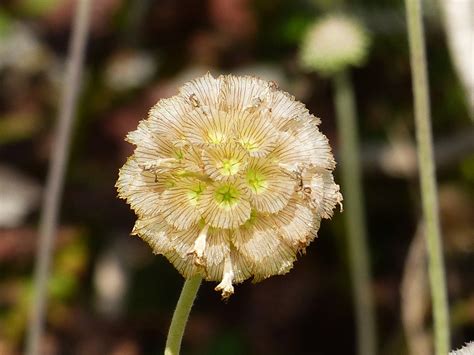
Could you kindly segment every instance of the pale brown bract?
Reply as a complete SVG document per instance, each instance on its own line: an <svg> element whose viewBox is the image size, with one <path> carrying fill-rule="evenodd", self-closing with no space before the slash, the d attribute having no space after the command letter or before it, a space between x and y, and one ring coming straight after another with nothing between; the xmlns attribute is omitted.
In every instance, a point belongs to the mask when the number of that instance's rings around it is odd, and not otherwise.
<svg viewBox="0 0 474 355"><path fill-rule="evenodd" d="M140 122L136 130L128 134L126 140L136 146L134 153L120 170L116 186L121 198L126 199L138 217L132 233L147 241L155 253L164 255L185 278L200 275L207 280L220 282L216 288L225 299L233 293L233 285L252 277L256 281L289 271L299 252L303 252L316 235L322 218L330 218L337 204L341 204L342 196L332 174L335 164L327 138L318 130L319 118L311 115L305 106L289 94L278 89L275 83L248 76L242 77L224 75L217 78L207 74L183 85L176 96L161 100L150 110L148 118Z"/></svg>

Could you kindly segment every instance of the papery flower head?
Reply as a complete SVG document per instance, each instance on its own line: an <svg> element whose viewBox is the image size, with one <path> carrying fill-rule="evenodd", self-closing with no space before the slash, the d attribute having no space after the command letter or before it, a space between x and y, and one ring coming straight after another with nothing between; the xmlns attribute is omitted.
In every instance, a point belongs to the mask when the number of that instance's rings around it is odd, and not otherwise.
<svg viewBox="0 0 474 355"><path fill-rule="evenodd" d="M330 75L344 69L348 66L357 66L363 64L367 56L370 39L368 34L363 25L356 20L345 15L330 15L319 20L310 26L302 42L299 55L302 67L307 70L320 72L322 74Z"/></svg>
<svg viewBox="0 0 474 355"><path fill-rule="evenodd" d="M156 253L164 255L185 278L200 275L210 281L221 281L216 288L226 297L233 293L233 285L252 277L256 281L289 271L298 254L315 238L322 218L330 218L336 205L341 203L342 197L332 175L335 163L327 138L318 129L319 119L309 113L305 106L289 94L278 89L275 83L252 77L222 76L215 78L208 74L183 85L176 96L161 100L150 110L148 118L140 122L136 130L128 134L127 140L136 146L134 153L121 168L116 186L120 197L126 199L138 217L132 233L147 241Z"/></svg>

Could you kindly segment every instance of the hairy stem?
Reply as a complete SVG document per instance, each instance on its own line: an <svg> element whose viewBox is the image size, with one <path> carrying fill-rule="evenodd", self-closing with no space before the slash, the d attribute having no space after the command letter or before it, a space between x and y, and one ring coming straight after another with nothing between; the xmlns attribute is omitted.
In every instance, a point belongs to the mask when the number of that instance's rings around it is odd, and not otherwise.
<svg viewBox="0 0 474 355"><path fill-rule="evenodd" d="M344 213L346 226L351 275L352 279L355 305L358 348L358 355L372 355L376 353L375 316L371 284L369 251L367 239L367 232L364 209L364 201L362 187L362 178L359 151L359 141L356 118L356 107L353 88L348 72L342 71L334 76L335 96L335 106L338 126L342 165L342 187L346 212Z"/></svg>
<svg viewBox="0 0 474 355"><path fill-rule="evenodd" d="M174 312L169 330L164 355L178 355L180 351L182 339L189 315L195 299L202 280L201 276L196 276L186 280L180 295L176 308Z"/></svg>
<svg viewBox="0 0 474 355"><path fill-rule="evenodd" d="M34 279L34 288L32 298L32 308L28 326L26 349L26 355L36 355L40 353L39 346L43 330L47 297L47 288L52 251L57 230L58 214L62 192L67 158L69 153L70 139L79 88L89 21L89 10L90 0L78 0L76 9L69 50L64 89L59 108L55 138L56 139L51 158L49 167L39 225L39 236Z"/></svg>
<svg viewBox="0 0 474 355"><path fill-rule="evenodd" d="M447 296L445 275L438 207L431 126L430 117L430 108L427 69L421 4L421 0L405 0L408 30L414 99L416 133L417 143L418 161L420 173L420 180L426 240L428 253L428 263L434 321L434 333L436 354L441 355L447 354L450 346L449 321Z"/></svg>

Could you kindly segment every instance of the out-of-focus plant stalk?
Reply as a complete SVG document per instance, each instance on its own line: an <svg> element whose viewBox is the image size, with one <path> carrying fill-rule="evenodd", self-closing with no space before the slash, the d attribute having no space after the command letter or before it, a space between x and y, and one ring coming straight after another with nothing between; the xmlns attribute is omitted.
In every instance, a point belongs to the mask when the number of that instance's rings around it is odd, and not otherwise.
<svg viewBox="0 0 474 355"><path fill-rule="evenodd" d="M202 281L201 277L197 276L189 279L186 279L173 315L166 342L165 355L178 355L180 352L181 345L184 332L189 316L192 307Z"/></svg>
<svg viewBox="0 0 474 355"><path fill-rule="evenodd" d="M64 87L59 109L54 143L49 168L44 195L39 226L39 235L34 278L34 287L32 297L32 307L28 327L26 347L26 355L39 355L40 342L43 331L45 319L45 311L47 303L47 289L51 259L57 227L60 203L63 187L64 178L69 151L71 132L81 78L85 48L89 24L90 0L78 0L76 7L72 32L72 38L70 42Z"/></svg>
<svg viewBox="0 0 474 355"><path fill-rule="evenodd" d="M435 348L436 354L441 355L448 354L450 345L449 321L447 295L439 216L434 161L430 115L429 86L428 82L424 35L423 30L421 0L405 0L412 75L412 84L413 88L417 145L418 159L422 200L428 255L428 263L434 321Z"/></svg>
<svg viewBox="0 0 474 355"><path fill-rule="evenodd" d="M364 208L364 199L362 189L362 178L359 151L359 141L356 118L356 106L353 87L347 69L334 74L335 104L339 135L339 144L341 151L342 190L344 195L345 219L349 252L351 274L353 286L356 320L358 348L358 355L372 355L376 353L376 346L375 315L371 282L370 263L367 238L367 232Z"/></svg>

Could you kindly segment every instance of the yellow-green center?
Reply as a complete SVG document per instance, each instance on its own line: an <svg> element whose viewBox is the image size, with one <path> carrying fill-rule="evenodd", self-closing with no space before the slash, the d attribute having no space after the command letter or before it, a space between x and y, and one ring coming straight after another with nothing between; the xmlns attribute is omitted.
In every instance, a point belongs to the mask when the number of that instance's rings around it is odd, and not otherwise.
<svg viewBox="0 0 474 355"><path fill-rule="evenodd" d="M236 188L232 185L225 184L227 185L223 185L216 189L215 194L215 198L218 203L227 206L231 206L235 204L239 201L240 193L237 188Z"/></svg>
<svg viewBox="0 0 474 355"><path fill-rule="evenodd" d="M199 196L201 195L205 188L205 184L203 182L199 181L194 185L190 187L188 194L191 204L196 205L198 202Z"/></svg>
<svg viewBox="0 0 474 355"><path fill-rule="evenodd" d="M239 142L242 146L245 149L249 152L252 152L257 151L260 149L260 145L254 140L248 137L244 137L240 139Z"/></svg>
<svg viewBox="0 0 474 355"><path fill-rule="evenodd" d="M252 191L257 194L262 192L267 188L268 184L267 180L264 174L263 174L257 170L253 169L249 169L246 176L247 182Z"/></svg>
<svg viewBox="0 0 474 355"><path fill-rule="evenodd" d="M216 144L219 144L224 143L227 138L225 134L223 132L215 131L209 131L208 134L208 138L210 143L218 145Z"/></svg>
<svg viewBox="0 0 474 355"><path fill-rule="evenodd" d="M177 149L176 151L175 149L175 153L174 151L176 159L181 160L184 158L184 154L182 150L181 149Z"/></svg>
<svg viewBox="0 0 474 355"><path fill-rule="evenodd" d="M249 219L241 226L244 228L249 228L254 225L256 221L258 218L257 211L254 209L252 209L250 215Z"/></svg>
<svg viewBox="0 0 474 355"><path fill-rule="evenodd" d="M225 159L221 162L221 166L219 170L222 176L228 176L235 175L239 171L241 163L236 159L232 158L228 158L230 159Z"/></svg>

